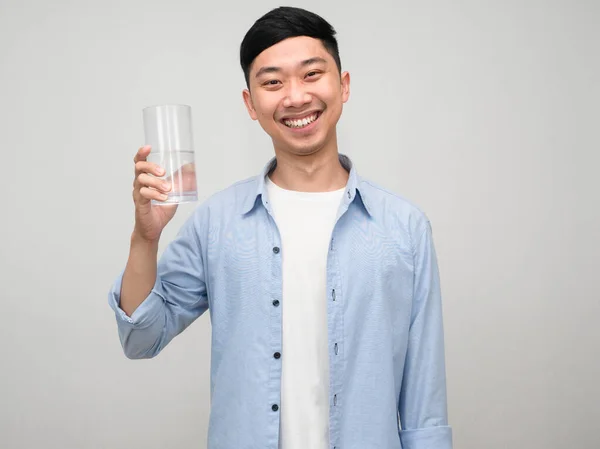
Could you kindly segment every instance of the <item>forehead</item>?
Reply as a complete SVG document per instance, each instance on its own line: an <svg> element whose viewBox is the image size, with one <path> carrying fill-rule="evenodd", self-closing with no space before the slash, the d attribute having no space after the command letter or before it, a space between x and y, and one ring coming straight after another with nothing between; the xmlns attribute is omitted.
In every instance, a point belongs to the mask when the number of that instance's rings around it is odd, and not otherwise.
<svg viewBox="0 0 600 449"><path fill-rule="evenodd" d="M265 66L279 67L283 69L293 69L301 62L314 57L321 57L332 63L333 59L327 51L320 40L305 36L301 36L286 39L266 49L257 56L252 65L252 73Z"/></svg>

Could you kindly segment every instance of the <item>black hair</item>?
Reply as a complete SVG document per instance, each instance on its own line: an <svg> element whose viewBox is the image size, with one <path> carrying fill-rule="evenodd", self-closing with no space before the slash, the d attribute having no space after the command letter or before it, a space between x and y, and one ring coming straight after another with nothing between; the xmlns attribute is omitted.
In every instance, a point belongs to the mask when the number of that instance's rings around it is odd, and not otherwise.
<svg viewBox="0 0 600 449"><path fill-rule="evenodd" d="M240 61L246 83L249 88L249 74L252 63L261 52L285 39L293 37L306 36L321 40L322 44L334 59L341 74L341 64L337 41L335 37L336 31L327 21L320 16L301 8L293 7L279 7L270 11L258 19L248 31L241 44L240 51Z"/></svg>

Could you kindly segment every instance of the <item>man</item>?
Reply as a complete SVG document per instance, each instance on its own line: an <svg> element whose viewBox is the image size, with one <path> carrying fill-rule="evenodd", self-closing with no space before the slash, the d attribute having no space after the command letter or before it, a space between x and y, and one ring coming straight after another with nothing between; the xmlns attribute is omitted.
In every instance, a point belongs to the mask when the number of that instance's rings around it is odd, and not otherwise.
<svg viewBox="0 0 600 449"><path fill-rule="evenodd" d="M359 177L349 158L337 151L336 125L349 95L350 76L342 71L334 29L323 18L299 8L277 8L256 21L241 43L240 59L247 85L242 96L249 113L272 139L275 156L258 176L237 183L209 198L195 210L157 263L157 249L161 231L175 213L175 206L151 207L151 199L164 200L165 187L150 173L161 175L160 167L146 161L149 149L143 146L135 157L136 176L134 190L136 217L127 266L110 291L109 301L116 314L120 338L126 355L131 358L151 358L208 309L212 326L211 406L208 449L371 449L450 449L453 440L447 418L442 311L437 263L428 218L407 201Z"/></svg>

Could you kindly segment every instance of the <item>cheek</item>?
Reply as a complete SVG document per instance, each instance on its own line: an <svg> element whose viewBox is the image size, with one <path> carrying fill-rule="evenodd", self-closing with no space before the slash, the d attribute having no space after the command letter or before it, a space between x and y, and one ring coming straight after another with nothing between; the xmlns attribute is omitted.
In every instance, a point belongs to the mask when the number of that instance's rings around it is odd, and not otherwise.
<svg viewBox="0 0 600 449"><path fill-rule="evenodd" d="M263 98L255 102L255 109L258 116L260 120L272 120L275 112L277 108L277 103L276 99L272 98Z"/></svg>
<svg viewBox="0 0 600 449"><path fill-rule="evenodd" d="M342 103L342 99L341 95L337 95L334 93L330 93L330 96L324 100L326 103L331 118L336 119L341 113Z"/></svg>
<svg viewBox="0 0 600 449"><path fill-rule="evenodd" d="M340 87L338 84L331 83L324 87L318 94L320 99L325 102L328 108L338 110L342 101L342 95Z"/></svg>

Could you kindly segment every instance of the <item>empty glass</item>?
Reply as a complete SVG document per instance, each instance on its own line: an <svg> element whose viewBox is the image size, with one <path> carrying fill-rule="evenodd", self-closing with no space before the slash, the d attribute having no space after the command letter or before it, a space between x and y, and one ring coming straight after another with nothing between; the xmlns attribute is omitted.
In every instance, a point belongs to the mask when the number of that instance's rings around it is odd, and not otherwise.
<svg viewBox="0 0 600 449"><path fill-rule="evenodd" d="M174 204L197 201L197 186L195 166L195 158L193 140L191 107L187 105L168 105L151 106L143 109L143 117L145 137L145 144L151 146L151 151L147 160L157 164L165 170L165 174L161 178L171 182L171 189L165 202L152 200L153 205Z"/></svg>

